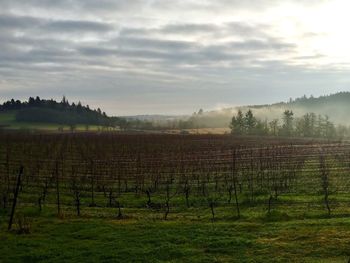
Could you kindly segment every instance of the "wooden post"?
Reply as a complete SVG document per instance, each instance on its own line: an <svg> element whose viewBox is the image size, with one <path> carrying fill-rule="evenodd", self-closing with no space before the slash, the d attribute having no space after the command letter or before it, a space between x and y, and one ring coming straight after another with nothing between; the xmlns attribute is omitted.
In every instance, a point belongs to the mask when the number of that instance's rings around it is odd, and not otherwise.
<svg viewBox="0 0 350 263"><path fill-rule="evenodd" d="M10 218L8 228L8 230L11 230L13 222L13 219L17 202L17 199L20 187L22 174L23 174L23 166L21 166L19 172L17 179L16 189L15 190L13 203Z"/></svg>
<svg viewBox="0 0 350 263"><path fill-rule="evenodd" d="M237 153L236 149L233 149L232 152L232 168L231 166L232 172L232 177L234 192L236 206L237 214L238 218L240 218L240 211L238 197L237 193L237 189L236 174L236 161Z"/></svg>
<svg viewBox="0 0 350 263"><path fill-rule="evenodd" d="M55 171L56 187L56 195L57 211L57 215L60 216L60 197L59 180L59 175L58 166L58 162L56 161L55 167Z"/></svg>

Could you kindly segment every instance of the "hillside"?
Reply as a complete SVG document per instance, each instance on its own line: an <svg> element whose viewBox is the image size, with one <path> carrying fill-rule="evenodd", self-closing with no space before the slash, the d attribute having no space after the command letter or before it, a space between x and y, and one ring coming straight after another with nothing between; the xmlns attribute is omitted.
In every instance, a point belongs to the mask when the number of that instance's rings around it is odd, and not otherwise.
<svg viewBox="0 0 350 263"><path fill-rule="evenodd" d="M307 98L306 96L292 100L287 103L283 102L270 105L250 106L244 108L249 108L254 109L257 115L259 114L267 118L271 118L269 115L273 116L277 114L276 118L280 117L281 113L286 109L293 110L296 116L304 115L307 112L313 112L317 114L329 116L335 123L344 124L350 124L350 117L348 113L350 109L350 92L341 92L339 93L333 94L325 96L321 96L316 98L312 97Z"/></svg>
<svg viewBox="0 0 350 263"><path fill-rule="evenodd" d="M38 97L34 98L30 97L27 101L22 102L18 100L13 99L0 105L0 127L11 128L34 128L51 130L67 126L74 128L84 127L84 130L87 126L96 127L113 127L118 125L118 118L113 118L109 117L99 109L95 110L89 108L89 106L84 106L80 103L69 103L64 96L61 102L57 102L51 99L49 100L41 99Z"/></svg>
<svg viewBox="0 0 350 263"><path fill-rule="evenodd" d="M350 116L348 113L350 110L350 92L342 92L331 95L323 96L317 98L304 96L288 102L281 102L268 105L250 105L205 112L202 110L189 116L174 116L152 115L129 116L121 118L117 117L110 117L100 110L90 109L89 106L84 106L79 103L70 103L64 98L59 102L32 97L27 101L22 102L13 100L8 101L0 105L0 127L21 128L36 128L50 130L56 130L62 126L68 129L74 125L75 128L86 129L87 125L91 129L102 127L119 127L123 129L150 130L166 129L170 128L175 129L220 128L228 128L232 116L236 114L239 109L245 112L250 108L258 119L270 121L274 119L280 119L284 110L292 110L294 113L294 117L300 117L306 113L312 112L316 114L326 115L336 124L343 124L348 125L350 122Z"/></svg>
<svg viewBox="0 0 350 263"><path fill-rule="evenodd" d="M312 97L307 98L306 96L285 102L281 102L268 105L250 105L205 112L191 116L193 122L197 123L198 126L215 127L227 127L233 115L240 109L244 111L251 109L256 117L263 120L265 119L270 120L278 118L281 118L282 114L285 110L292 110L295 117L299 117L308 112L312 112L316 114L327 115L335 124L344 124L346 125L350 123L350 115L348 114L350 110L350 92L342 92L333 94L316 98Z"/></svg>

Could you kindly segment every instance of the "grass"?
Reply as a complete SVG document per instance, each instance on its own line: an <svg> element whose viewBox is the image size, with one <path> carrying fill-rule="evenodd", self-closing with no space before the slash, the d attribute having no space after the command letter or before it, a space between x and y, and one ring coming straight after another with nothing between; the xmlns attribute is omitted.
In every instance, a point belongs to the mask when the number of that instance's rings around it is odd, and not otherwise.
<svg viewBox="0 0 350 263"><path fill-rule="evenodd" d="M264 212L260 213L260 217L254 217L253 211L247 210L243 211L243 217L239 220L233 217L232 212L226 209L217 209L217 219L212 223L210 219L210 212L204 209L197 210L185 209L170 214L168 221L161 220L161 214L151 213L145 209L126 209L122 212L128 217L118 220L112 216L99 218L97 211L95 217L83 212L79 218L74 215L74 211L65 210L61 219L55 216L54 207L47 207L40 213L34 208L18 209L31 219L31 233L26 235L20 235L15 232L6 232L6 217L4 212L1 216L0 235L0 262L159 262L347 262L350 255L350 218L333 218L323 217L321 213L314 218L297 218L288 215L288 209L282 212L274 211L269 215Z"/></svg>
<svg viewBox="0 0 350 263"><path fill-rule="evenodd" d="M0 113L0 126L5 125L7 129L32 131L30 130L39 131L56 132L61 128L65 131L70 131L70 127L67 125L62 125L50 123L40 123L20 122L16 121L15 116L16 114L14 110L13 112ZM224 134L230 132L230 128L203 128L199 129L187 129L185 130L191 134ZM89 125L89 131L100 131L104 129L104 126L94 125ZM75 130L78 131L86 131L86 125L78 124ZM179 134L182 130L168 130L167 133Z"/></svg>
<svg viewBox="0 0 350 263"><path fill-rule="evenodd" d="M241 202L241 219L236 218L234 204L215 207L215 219L213 223L209 206L200 205L200 198L191 197L192 204L198 203L196 207L186 208L184 197L178 197L171 200L172 207L167 221L163 221L163 212L145 208L146 196L137 197L133 194L124 194L117 199L126 207L122 209L124 218L117 219L117 209L106 207L108 199L99 194L95 198L95 202L104 207L88 207L90 197L82 198L81 217L76 217L71 195L61 195L61 202L71 205L62 207L63 212L61 218L56 218L53 193L48 195L49 203L44 206L41 213L33 201L37 195L30 195L31 190L26 194L21 194L17 212L27 216L31 222L31 233L27 235L20 235L15 232L6 232L6 223L9 211L0 210L0 262L175 262L346 262L350 257L350 210L346 204L339 207L332 203L332 216L328 216L322 202L322 195L280 195L279 202L273 203L271 214L267 212L267 195L261 195L261 201L255 207L246 202ZM314 203L312 207L302 203L288 203L296 200ZM337 197L349 201L349 194L338 194ZM165 202L159 196L153 196L152 202ZM243 196L238 197L243 200Z"/></svg>
<svg viewBox="0 0 350 263"><path fill-rule="evenodd" d="M238 194L242 217L237 220L234 203L228 204L226 187L209 193L219 193L220 206L215 208L215 220L212 219L207 200L194 189L190 196L191 208L187 208L183 194L175 196L171 201L171 210L167 221L163 220L164 211L146 209L147 196L143 194L138 195L133 192L122 192L117 199L122 205L123 219L117 219L117 209L107 207L108 195L104 195L101 189L95 193L94 203L99 207L90 207L89 180L81 184L87 189L81 197L81 217L76 216L72 191L61 189L62 215L58 218L55 214L56 193L50 186L42 212L39 211L37 201L42 192L28 182L20 194L16 216L23 215L31 222L30 234L18 234L16 225L12 232L6 231L9 212L0 207L0 262L219 262L348 262L350 255L350 194L341 192L331 193L330 200L341 201L331 203L332 215L328 216L324 206L320 180L311 180L316 177L306 169L298 176L302 192L280 193L277 200L271 203L271 213L267 213L269 192L263 191L255 194L255 203L250 203L246 192ZM152 202L164 204L165 194L160 190L152 195ZM331 181L331 189L336 189L341 184ZM316 163L308 162L305 167L312 168ZM341 176L336 173L330 178L337 180ZM213 183L206 187L214 187Z"/></svg>
<svg viewBox="0 0 350 263"><path fill-rule="evenodd" d="M15 121L15 112L8 112L4 113L0 113L0 124L5 125L10 125L14 123Z"/></svg>
<svg viewBox="0 0 350 263"><path fill-rule="evenodd" d="M6 129L17 130L24 130L29 131L33 130L36 131L46 131L50 132L57 131L62 127L62 131L70 131L70 127L67 125L63 125L51 123L38 123L22 122L16 121L15 116L15 112L7 112L5 113L0 113L0 126L5 124L6 128ZM89 125L88 128L89 131L98 131L103 129L103 126L95 125ZM82 124L77 124L75 130L78 131L86 131L86 125Z"/></svg>

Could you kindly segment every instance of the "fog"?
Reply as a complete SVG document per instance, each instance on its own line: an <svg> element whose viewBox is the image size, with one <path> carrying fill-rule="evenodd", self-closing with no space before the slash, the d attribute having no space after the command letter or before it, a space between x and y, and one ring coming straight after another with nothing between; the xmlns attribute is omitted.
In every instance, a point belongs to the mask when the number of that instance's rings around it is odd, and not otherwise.
<svg viewBox="0 0 350 263"><path fill-rule="evenodd" d="M232 117L236 115L239 109L244 113L250 109L256 118L263 121L271 121L275 119L281 119L284 111L287 110L292 110L294 114L293 118L298 118L307 113L314 113L318 115L328 116L330 120L335 124L350 125L350 106L348 102L349 101L350 93L345 92L317 98L310 97L310 98L303 97L294 101L277 103L270 105L256 105L235 107L209 111L205 111L201 114L196 114L191 117L196 120L197 125L208 127L228 127Z"/></svg>

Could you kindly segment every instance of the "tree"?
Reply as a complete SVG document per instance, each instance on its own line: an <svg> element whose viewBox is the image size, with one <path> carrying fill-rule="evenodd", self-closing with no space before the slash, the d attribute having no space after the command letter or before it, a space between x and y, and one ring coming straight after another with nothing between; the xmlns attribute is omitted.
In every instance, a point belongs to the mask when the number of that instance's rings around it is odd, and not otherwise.
<svg viewBox="0 0 350 263"><path fill-rule="evenodd" d="M273 120L269 122L269 124L270 132L271 132L273 136L277 136L278 134L279 126L278 122L280 121L277 119L273 119Z"/></svg>
<svg viewBox="0 0 350 263"><path fill-rule="evenodd" d="M36 96L35 100L35 104L36 106L40 106L41 100L39 96Z"/></svg>
<svg viewBox="0 0 350 263"><path fill-rule="evenodd" d="M28 100L28 105L33 106L35 103L35 99L32 97L31 96Z"/></svg>
<svg viewBox="0 0 350 263"><path fill-rule="evenodd" d="M267 120L263 121L258 120L257 119L255 128L254 133L256 135L268 135L269 133L268 125Z"/></svg>
<svg viewBox="0 0 350 263"><path fill-rule="evenodd" d="M83 108L81 102L79 101L76 107L77 111L77 112L81 113L83 110Z"/></svg>
<svg viewBox="0 0 350 263"><path fill-rule="evenodd" d="M237 116L233 116L230 124L231 132L231 134L240 135L244 133L244 119L243 114L241 110L239 110L237 114Z"/></svg>
<svg viewBox="0 0 350 263"><path fill-rule="evenodd" d="M313 113L306 113L300 118L296 120L295 127L295 133L297 136L306 137L314 137L316 134L316 115Z"/></svg>
<svg viewBox="0 0 350 263"><path fill-rule="evenodd" d="M65 105L63 106L69 105L69 103L65 96L66 95L64 95L61 101L61 104Z"/></svg>
<svg viewBox="0 0 350 263"><path fill-rule="evenodd" d="M257 125L257 121L253 114L251 110L249 109L246 113L244 119L244 129L246 133L251 135L255 133L255 130Z"/></svg>
<svg viewBox="0 0 350 263"><path fill-rule="evenodd" d="M294 115L292 111L290 110L285 110L283 114L283 123L281 131L281 135L286 136L291 136L293 133L293 115Z"/></svg>
<svg viewBox="0 0 350 263"><path fill-rule="evenodd" d="M336 135L336 131L335 127L333 123L329 121L329 118L326 114L325 119L325 138L326 138L330 139L335 137Z"/></svg>

